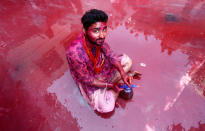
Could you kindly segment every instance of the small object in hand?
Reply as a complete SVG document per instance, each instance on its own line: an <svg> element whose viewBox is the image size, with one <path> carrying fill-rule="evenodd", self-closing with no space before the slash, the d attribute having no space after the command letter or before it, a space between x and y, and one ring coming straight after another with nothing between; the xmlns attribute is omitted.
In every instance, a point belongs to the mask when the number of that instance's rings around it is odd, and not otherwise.
<svg viewBox="0 0 205 131"><path fill-rule="evenodd" d="M131 89L137 87L134 85L130 85L130 87L129 87L125 84L122 86L119 87L125 89L121 91L120 90L119 96L127 100L131 99L133 96L133 89Z"/></svg>

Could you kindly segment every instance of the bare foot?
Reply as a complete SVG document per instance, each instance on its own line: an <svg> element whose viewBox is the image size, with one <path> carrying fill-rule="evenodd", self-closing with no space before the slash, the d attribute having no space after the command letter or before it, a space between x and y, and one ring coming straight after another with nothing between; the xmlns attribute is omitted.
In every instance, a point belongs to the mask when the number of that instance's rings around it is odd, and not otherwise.
<svg viewBox="0 0 205 131"><path fill-rule="evenodd" d="M132 79L140 79L142 74L137 71L132 71L131 73L131 70L128 74L134 78Z"/></svg>

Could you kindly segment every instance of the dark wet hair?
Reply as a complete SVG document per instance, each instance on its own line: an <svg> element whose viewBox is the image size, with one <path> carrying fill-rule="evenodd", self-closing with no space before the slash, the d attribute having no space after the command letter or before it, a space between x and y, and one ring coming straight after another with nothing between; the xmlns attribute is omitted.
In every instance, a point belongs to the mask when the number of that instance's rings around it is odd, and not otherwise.
<svg viewBox="0 0 205 131"><path fill-rule="evenodd" d="M107 14L101 10L94 9L90 9L92 10L89 10L83 15L81 19L81 23L82 23L84 28L85 28L87 31L88 27L97 22L107 22L108 18Z"/></svg>

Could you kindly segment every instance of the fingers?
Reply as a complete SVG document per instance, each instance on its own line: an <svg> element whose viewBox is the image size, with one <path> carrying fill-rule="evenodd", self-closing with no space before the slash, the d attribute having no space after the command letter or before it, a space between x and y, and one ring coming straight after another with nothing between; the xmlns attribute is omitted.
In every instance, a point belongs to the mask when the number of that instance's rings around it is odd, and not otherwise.
<svg viewBox="0 0 205 131"><path fill-rule="evenodd" d="M117 86L114 88L114 90L117 94L118 93L122 90L124 89L122 89Z"/></svg>
<svg viewBox="0 0 205 131"><path fill-rule="evenodd" d="M125 84L123 83L118 83L119 86L123 86Z"/></svg>
<svg viewBox="0 0 205 131"><path fill-rule="evenodd" d="M118 88L118 92L122 91L123 90L125 89Z"/></svg>
<svg viewBox="0 0 205 131"><path fill-rule="evenodd" d="M116 93L119 93L121 90L122 89L118 87L122 84L123 85L122 83L115 83L112 88Z"/></svg>
<svg viewBox="0 0 205 131"><path fill-rule="evenodd" d="M125 81L125 84L129 87L130 87L130 83L127 81Z"/></svg>
<svg viewBox="0 0 205 131"><path fill-rule="evenodd" d="M132 84L133 77L127 75L127 76L124 77L123 80L125 84L129 87L130 87L131 82Z"/></svg>
<svg viewBox="0 0 205 131"><path fill-rule="evenodd" d="M133 80L133 77L130 76L129 79L129 84L131 84Z"/></svg>

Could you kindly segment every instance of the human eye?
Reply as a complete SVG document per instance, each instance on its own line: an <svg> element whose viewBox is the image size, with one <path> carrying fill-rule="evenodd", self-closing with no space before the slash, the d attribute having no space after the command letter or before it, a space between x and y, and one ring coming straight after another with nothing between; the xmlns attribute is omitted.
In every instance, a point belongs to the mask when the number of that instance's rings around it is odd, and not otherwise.
<svg viewBox="0 0 205 131"><path fill-rule="evenodd" d="M95 33L99 33L99 30L98 29L94 29L93 32Z"/></svg>
<svg viewBox="0 0 205 131"><path fill-rule="evenodd" d="M103 32L106 32L107 31L107 27L106 26L103 30Z"/></svg>

